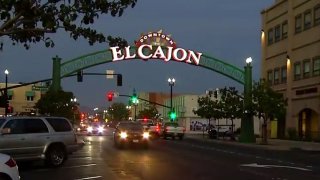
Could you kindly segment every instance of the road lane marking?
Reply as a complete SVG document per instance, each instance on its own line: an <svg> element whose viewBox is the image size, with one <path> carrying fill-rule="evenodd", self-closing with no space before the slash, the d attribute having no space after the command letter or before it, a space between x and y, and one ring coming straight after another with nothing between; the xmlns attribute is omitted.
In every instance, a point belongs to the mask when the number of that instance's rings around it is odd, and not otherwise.
<svg viewBox="0 0 320 180"><path fill-rule="evenodd" d="M75 166L63 167L61 168L67 168L65 169L73 168L86 167L95 166L98 164L87 164L85 165L79 165Z"/></svg>
<svg viewBox="0 0 320 180"><path fill-rule="evenodd" d="M74 180L83 180L96 179L102 178L102 176L92 176L94 177L89 177L76 179Z"/></svg>
<svg viewBox="0 0 320 180"><path fill-rule="evenodd" d="M304 171L312 171L312 170L304 168L292 166L288 166L274 165L264 165L260 164L260 165L256 163L253 163L249 164L242 164L239 166L251 167L266 168L286 168L299 170Z"/></svg>

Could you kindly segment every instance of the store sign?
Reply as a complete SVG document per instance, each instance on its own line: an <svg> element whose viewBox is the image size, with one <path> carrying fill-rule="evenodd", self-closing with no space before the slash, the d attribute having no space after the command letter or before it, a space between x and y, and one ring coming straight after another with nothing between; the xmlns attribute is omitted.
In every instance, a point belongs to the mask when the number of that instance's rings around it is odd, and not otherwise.
<svg viewBox="0 0 320 180"><path fill-rule="evenodd" d="M176 43L168 36L161 33L161 32L154 33L152 32L146 35L142 35L140 39L135 42L136 48L134 52L132 47L128 46L123 49L119 47L110 47L112 54L112 61L119 61L124 60L135 59L139 58L144 60L153 59L161 59L167 62L171 60L176 61L192 64L198 65L201 59L202 53L184 49L176 47Z"/></svg>

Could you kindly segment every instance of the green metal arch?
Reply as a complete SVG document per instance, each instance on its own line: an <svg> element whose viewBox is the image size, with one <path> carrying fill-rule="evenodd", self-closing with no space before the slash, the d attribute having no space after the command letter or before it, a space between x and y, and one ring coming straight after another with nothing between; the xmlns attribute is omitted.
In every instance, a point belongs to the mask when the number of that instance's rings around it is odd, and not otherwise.
<svg viewBox="0 0 320 180"><path fill-rule="evenodd" d="M84 69L101 64L113 62L112 59L112 55L110 50L101 50L103 51L99 51L81 56L65 62L61 64L60 69L61 72L60 77L62 78L72 74L82 69ZM189 65L193 65L202 67L216 72L236 81L243 85L245 84L244 77L244 70L243 70L225 62L221 60L211 57L207 55L203 54L200 60L199 65L191 64ZM131 48L132 53L136 52L135 51L135 48Z"/></svg>

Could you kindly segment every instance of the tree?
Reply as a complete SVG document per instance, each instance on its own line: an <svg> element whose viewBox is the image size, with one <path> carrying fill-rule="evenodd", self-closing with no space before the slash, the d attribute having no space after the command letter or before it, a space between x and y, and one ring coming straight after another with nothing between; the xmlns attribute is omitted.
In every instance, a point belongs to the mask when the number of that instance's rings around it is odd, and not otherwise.
<svg viewBox="0 0 320 180"><path fill-rule="evenodd" d="M267 121L276 118L280 118L284 115L286 110L285 108L287 104L286 100L284 99L283 94L274 91L266 81L262 79L258 82L254 83L253 89L252 94L253 92L253 113L258 117L263 119L262 132L262 143L266 144L267 142Z"/></svg>
<svg viewBox="0 0 320 180"><path fill-rule="evenodd" d="M35 107L38 111L40 114L54 116L59 116L74 120L75 119L74 114L74 109L77 104L73 104L75 103L70 101L73 97L73 93L71 92L66 92L61 90L56 92L52 91L49 90L46 94L42 96L36 104Z"/></svg>
<svg viewBox="0 0 320 180"><path fill-rule="evenodd" d="M233 133L233 129L234 119L241 119L243 115L243 98L239 95L237 90L233 87L228 87L230 88L225 87L225 88L220 90L220 95L221 93L220 100L220 101L224 118L226 119L230 119L232 123L232 131Z"/></svg>
<svg viewBox="0 0 320 180"><path fill-rule="evenodd" d="M125 104L123 103L114 103L108 108L108 112L109 118L113 120L113 121L117 121L128 120L129 115L129 111L127 109Z"/></svg>
<svg viewBox="0 0 320 180"><path fill-rule="evenodd" d="M204 96L206 97L199 97L198 100L198 108L197 110L193 110L193 113L201 117L201 118L205 118L208 119L210 126L210 122L212 118L216 119L220 119L222 116L222 114L220 110L220 105L219 107L218 101L216 101L212 100L209 96Z"/></svg>
<svg viewBox="0 0 320 180"><path fill-rule="evenodd" d="M149 106L141 111L139 111L138 116L138 118L145 118L152 119L157 118L158 112L158 111L154 105L149 105Z"/></svg>
<svg viewBox="0 0 320 180"><path fill-rule="evenodd" d="M17 0L19 1L2 0L0 3L0 37L6 36L10 38L13 44L19 43L23 43L25 48L28 49L31 43L36 43L40 41L44 41L46 47L53 47L54 43L48 36L49 34L54 33L61 29L69 33L72 38L76 40L80 37L86 38L91 46L98 41L100 43L108 41L110 46L114 46L118 45L122 47L127 45L127 42L123 39L118 37L114 38L109 35L106 39L105 35L92 28L91 24L93 24L101 16L109 13L114 17L123 15L125 9L130 6L133 8L137 2L137 0L113 0L115 1L101 0L90 1L82 0L50 0L46 1L36 0ZM3 42L0 42L0 51L3 46Z"/></svg>

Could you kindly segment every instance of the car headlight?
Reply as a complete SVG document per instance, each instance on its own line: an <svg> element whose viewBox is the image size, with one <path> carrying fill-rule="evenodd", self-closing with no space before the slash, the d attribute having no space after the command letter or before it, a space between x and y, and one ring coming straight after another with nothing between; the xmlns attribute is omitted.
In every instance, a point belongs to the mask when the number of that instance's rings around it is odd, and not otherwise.
<svg viewBox="0 0 320 180"><path fill-rule="evenodd" d="M143 136L144 139L148 139L150 135L149 136L149 132L145 132L144 131Z"/></svg>
<svg viewBox="0 0 320 180"><path fill-rule="evenodd" d="M87 130L88 132L92 132L93 130L93 128L92 127L88 127Z"/></svg>
<svg viewBox="0 0 320 180"><path fill-rule="evenodd" d="M120 134L120 138L124 139L128 137L126 136L128 136L126 132L121 132Z"/></svg>
<svg viewBox="0 0 320 180"><path fill-rule="evenodd" d="M101 125L99 128L98 126L98 132L101 133L105 130L104 129Z"/></svg>

